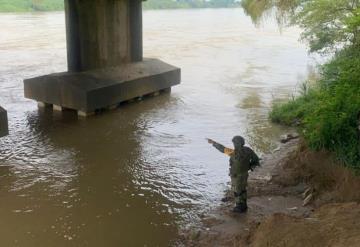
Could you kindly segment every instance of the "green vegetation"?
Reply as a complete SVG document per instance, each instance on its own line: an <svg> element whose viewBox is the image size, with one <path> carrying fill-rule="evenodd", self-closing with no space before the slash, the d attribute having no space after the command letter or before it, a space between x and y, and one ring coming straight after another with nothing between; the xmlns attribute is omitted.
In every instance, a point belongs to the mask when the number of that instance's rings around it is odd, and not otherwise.
<svg viewBox="0 0 360 247"><path fill-rule="evenodd" d="M63 10L64 8L64 1L62 0L0 0L0 12L18 12L39 11L50 11Z"/></svg>
<svg viewBox="0 0 360 247"><path fill-rule="evenodd" d="M275 104L270 115L272 121L289 125L300 125L300 127L309 147L317 150L324 149L332 151L336 153L338 158L346 164L356 169L360 169L360 147L358 127L358 119L360 111L360 51L349 48L337 53L333 59L321 67L321 78L313 85L309 87L305 83L299 97L291 100L285 104Z"/></svg>
<svg viewBox="0 0 360 247"><path fill-rule="evenodd" d="M148 0L143 4L145 9L164 9L185 8L213 8L230 7L234 7L239 6L238 2L234 0L213 0L209 1L203 0Z"/></svg>
<svg viewBox="0 0 360 247"><path fill-rule="evenodd" d="M291 99L286 104L275 104L270 115L272 121L284 124L299 126L309 147L318 150L323 149L335 152L338 158L346 165L360 171L360 139L359 128L360 106L360 42L359 38L360 28L360 0L248 0L244 0L242 4L255 23L259 22L264 16L275 8L279 22L300 26L303 30L302 39L309 44L310 52L333 54L333 58L319 68L319 77L315 82L309 81L302 85L300 95Z"/></svg>
<svg viewBox="0 0 360 247"><path fill-rule="evenodd" d="M149 0L144 2L144 9L158 9L181 8L209 8L230 7L234 7L239 5L237 1L233 0L213 0L209 1L203 0ZM0 0L0 12L17 12L40 11L49 11L64 10L64 0Z"/></svg>

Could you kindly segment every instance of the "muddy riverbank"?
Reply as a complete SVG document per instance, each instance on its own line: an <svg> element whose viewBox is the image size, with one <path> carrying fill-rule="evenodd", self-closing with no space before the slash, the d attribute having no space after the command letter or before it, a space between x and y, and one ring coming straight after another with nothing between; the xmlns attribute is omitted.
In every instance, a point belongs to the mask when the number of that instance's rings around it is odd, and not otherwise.
<svg viewBox="0 0 360 247"><path fill-rule="evenodd" d="M360 194L358 189L360 185L360 179L350 171L338 165L330 154L321 152L316 153L309 151L297 140L293 140L288 143L284 144L271 155L267 155L264 159L262 167L251 173L249 183L249 210L247 214L238 215L231 212L234 203L232 199L214 210L209 214L203 217L201 227L190 229L185 233L182 242L185 246L252 246L256 247L269 246L357 246L360 241L360 224L358 220L360 216ZM224 195L229 195L228 190Z"/></svg>

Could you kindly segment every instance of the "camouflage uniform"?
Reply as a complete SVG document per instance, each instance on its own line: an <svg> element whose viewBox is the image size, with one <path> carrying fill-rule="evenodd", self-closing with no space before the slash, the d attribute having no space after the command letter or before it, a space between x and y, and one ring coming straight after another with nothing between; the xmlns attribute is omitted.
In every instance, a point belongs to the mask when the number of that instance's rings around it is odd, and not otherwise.
<svg viewBox="0 0 360 247"><path fill-rule="evenodd" d="M244 146L245 142L243 138L239 136L233 137L234 149L227 148L220 144L215 142L214 141L213 146L221 152L227 154L230 158L230 173L232 188L235 198L236 206L233 211L239 212L243 212L247 210L247 191L248 171L259 164L259 158L251 148Z"/></svg>

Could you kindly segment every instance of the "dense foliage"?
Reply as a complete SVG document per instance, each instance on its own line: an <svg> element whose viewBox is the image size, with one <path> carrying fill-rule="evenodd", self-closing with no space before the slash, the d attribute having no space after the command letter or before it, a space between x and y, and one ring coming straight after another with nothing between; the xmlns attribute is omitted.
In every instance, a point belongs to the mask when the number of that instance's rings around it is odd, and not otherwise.
<svg viewBox="0 0 360 247"><path fill-rule="evenodd" d="M234 0L209 0L211 1L203 0L148 0L144 2L144 9L158 9L181 8L210 8L227 7L231 7L238 6L238 1ZM31 11L43 11L64 10L64 0L0 0L0 12L8 12Z"/></svg>
<svg viewBox="0 0 360 247"><path fill-rule="evenodd" d="M319 77L314 83L304 83L300 95L283 104L275 104L270 115L272 121L290 125L298 125L301 129L307 143L313 149L325 149L335 152L338 158L350 167L360 170L360 136L359 132L360 102L360 39L359 35L360 29L360 0L244 0L241 4L256 24L269 13L275 11L280 23L300 26L303 30L302 39L309 44L310 52L333 54L333 58L319 68Z"/></svg>
<svg viewBox="0 0 360 247"><path fill-rule="evenodd" d="M289 125L299 125L308 144L312 148L317 150L321 149L325 149L336 152L338 158L348 165L354 168L360 169L360 152L359 129L360 97L360 51L349 48L340 52L329 62L321 67L321 77L316 84L310 87L304 86L301 95L285 104L275 105L270 115L271 119L275 122L283 123Z"/></svg>
<svg viewBox="0 0 360 247"><path fill-rule="evenodd" d="M280 24L285 24L298 25L304 30L301 38L309 43L310 52L334 52L338 49L350 45L359 43L360 5L360 0L271 0L243 0L241 4L247 13L255 23L259 23L267 14L275 12Z"/></svg>

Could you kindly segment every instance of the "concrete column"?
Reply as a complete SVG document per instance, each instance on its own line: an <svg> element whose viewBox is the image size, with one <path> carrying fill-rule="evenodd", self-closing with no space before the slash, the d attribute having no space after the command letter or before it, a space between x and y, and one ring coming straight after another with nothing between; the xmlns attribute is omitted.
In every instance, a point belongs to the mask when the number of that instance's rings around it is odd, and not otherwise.
<svg viewBox="0 0 360 247"><path fill-rule="evenodd" d="M8 134L8 123L7 114L6 110L1 107L0 108L0 137L2 137Z"/></svg>
<svg viewBox="0 0 360 247"><path fill-rule="evenodd" d="M111 67L134 61L142 61L142 0L65 0L66 21L67 33L68 59L68 69L73 72L80 71L86 71L94 69Z"/></svg>
<svg viewBox="0 0 360 247"><path fill-rule="evenodd" d="M128 101L168 89L180 83L181 77L180 69L157 59L143 59L142 22L142 0L65 0L68 59L68 72L52 74L24 80L24 87L25 97L41 102L45 105L53 105L55 109L74 109L82 116L87 116L95 112L110 109L122 102Z"/></svg>
<svg viewBox="0 0 360 247"><path fill-rule="evenodd" d="M142 0L131 0L130 3L130 27L131 49L131 58L132 62L136 62L144 60L143 59L143 35L142 20Z"/></svg>
<svg viewBox="0 0 360 247"><path fill-rule="evenodd" d="M68 67L68 71L72 72L81 71L82 66L80 54L81 54L80 46L79 21L79 17L77 9L78 9L77 2L73 0L65 0L66 29L67 45L67 53Z"/></svg>

